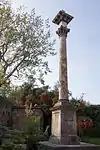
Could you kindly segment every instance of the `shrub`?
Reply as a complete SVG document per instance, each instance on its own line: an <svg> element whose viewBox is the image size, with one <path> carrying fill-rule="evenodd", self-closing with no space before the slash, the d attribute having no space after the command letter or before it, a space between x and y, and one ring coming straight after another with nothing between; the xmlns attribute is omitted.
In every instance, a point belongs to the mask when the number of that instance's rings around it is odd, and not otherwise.
<svg viewBox="0 0 100 150"><path fill-rule="evenodd" d="M24 132L23 132L16 130L10 130L6 127L2 126L0 126L1 130L2 128L3 130L2 129L3 133L1 137L1 148L0 146L1 150L25 150L26 149L25 138Z"/></svg>
<svg viewBox="0 0 100 150"><path fill-rule="evenodd" d="M84 121L80 121L77 123L78 135L81 137L85 135L88 135L89 132L91 132L93 125L92 120L82 120Z"/></svg>
<svg viewBox="0 0 100 150"><path fill-rule="evenodd" d="M27 149L30 149L34 147L35 149L36 147L37 142L45 140L47 140L47 139L43 132L41 131L40 126L40 117L35 117L31 116L27 118L25 122L25 133L27 136Z"/></svg>

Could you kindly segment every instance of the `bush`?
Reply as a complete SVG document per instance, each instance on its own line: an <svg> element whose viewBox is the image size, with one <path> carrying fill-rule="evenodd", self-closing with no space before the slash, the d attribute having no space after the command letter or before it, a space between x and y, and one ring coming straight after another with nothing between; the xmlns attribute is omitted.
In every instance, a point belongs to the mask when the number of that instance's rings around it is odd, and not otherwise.
<svg viewBox="0 0 100 150"><path fill-rule="evenodd" d="M3 131L2 129L3 133L1 139L1 148L0 146L1 150L26 150L25 137L24 132L21 132L17 130L10 130L6 127L2 126L3 127L0 126L1 129L5 128L4 129Z"/></svg>
<svg viewBox="0 0 100 150"><path fill-rule="evenodd" d="M41 131L40 126L40 119L39 117L35 117L31 116L32 117L28 117L25 122L25 131L14 130L10 130L6 127L2 126L0 126L1 131L0 134L2 135L1 138L1 145L0 150L26 150L26 146L28 150L31 149L35 148L36 150L36 146L37 142L45 140L47 140L47 139L44 133Z"/></svg>
<svg viewBox="0 0 100 150"><path fill-rule="evenodd" d="M37 117L31 116L27 118L25 122L25 133L27 136L27 149L32 149L34 147L35 150L36 148L36 146L37 142L45 140L47 140L47 138L41 130L40 127L40 117Z"/></svg>

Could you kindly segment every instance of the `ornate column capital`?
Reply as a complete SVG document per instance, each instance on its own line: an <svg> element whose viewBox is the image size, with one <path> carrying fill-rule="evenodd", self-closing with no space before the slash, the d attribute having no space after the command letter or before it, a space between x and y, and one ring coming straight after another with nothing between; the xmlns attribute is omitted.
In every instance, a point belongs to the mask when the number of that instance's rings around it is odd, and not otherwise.
<svg viewBox="0 0 100 150"><path fill-rule="evenodd" d="M59 37L63 36L67 37L68 32L70 32L70 29L66 27L65 27L62 25L61 25L56 32L57 33Z"/></svg>

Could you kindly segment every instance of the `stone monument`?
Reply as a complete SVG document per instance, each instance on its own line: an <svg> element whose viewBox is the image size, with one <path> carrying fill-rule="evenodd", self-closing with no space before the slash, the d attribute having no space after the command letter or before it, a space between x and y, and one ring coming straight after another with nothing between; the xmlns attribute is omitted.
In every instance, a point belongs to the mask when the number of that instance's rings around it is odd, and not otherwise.
<svg viewBox="0 0 100 150"><path fill-rule="evenodd" d="M63 11L59 11L59 12L54 19L53 22L54 23L58 25L58 29L56 33L58 34L60 42L60 46L59 63L59 99L52 109L52 133L50 138L48 142L40 142L38 146L38 149L40 150L44 149L45 150L100 150L100 146L92 145L94 144L81 143L77 135L76 116L76 110L74 109L69 101L68 96L68 81L67 72L68 74L67 67L67 46L66 41L68 33L70 30L67 26L73 18L72 16L66 13L62 10Z"/></svg>
<svg viewBox="0 0 100 150"><path fill-rule="evenodd" d="M58 25L58 29L56 33L58 34L60 42L60 46L59 61L59 99L57 103L55 105L52 110L52 134L51 139L50 137L51 142L58 144L67 144L65 145L74 144L79 144L79 141L77 136L76 117L76 112L75 110L70 103L68 99L68 80L67 73L68 75L67 66L67 50L66 41L68 33L70 30L67 26L69 23L73 18L72 16L68 14L63 11L60 11L56 16L52 22Z"/></svg>

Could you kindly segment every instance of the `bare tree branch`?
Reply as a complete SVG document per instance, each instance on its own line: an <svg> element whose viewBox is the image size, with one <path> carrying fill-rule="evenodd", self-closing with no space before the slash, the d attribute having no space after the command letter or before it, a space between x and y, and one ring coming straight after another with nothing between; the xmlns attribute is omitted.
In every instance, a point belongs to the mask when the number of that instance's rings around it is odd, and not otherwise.
<svg viewBox="0 0 100 150"><path fill-rule="evenodd" d="M6 77L7 80L10 76L13 76L11 75L15 72L25 59L25 56L16 66L10 73L10 75L9 73Z"/></svg>

